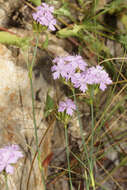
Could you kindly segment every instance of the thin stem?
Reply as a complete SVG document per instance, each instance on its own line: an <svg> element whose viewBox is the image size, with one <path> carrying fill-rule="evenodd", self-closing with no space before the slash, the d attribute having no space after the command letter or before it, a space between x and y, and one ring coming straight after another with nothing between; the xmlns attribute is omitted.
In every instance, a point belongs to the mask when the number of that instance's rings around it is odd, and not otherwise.
<svg viewBox="0 0 127 190"><path fill-rule="evenodd" d="M39 162L39 166L41 173L41 178L44 188L44 190L46 190L46 187L44 175L43 168L41 164L41 160L39 156L38 164Z"/></svg>
<svg viewBox="0 0 127 190"><path fill-rule="evenodd" d="M69 156L70 154L69 153L69 149L68 138L67 125L66 123L64 127L65 129L65 136L66 150L67 159L68 167L69 180L70 184L70 190L74 189L73 188L72 183L71 173L70 162Z"/></svg>
<svg viewBox="0 0 127 190"><path fill-rule="evenodd" d="M91 128L92 126L91 131L92 129L91 134L91 141L90 156L90 175L93 189L95 189L94 174L93 169L94 171L94 160L93 155L94 157L93 153L94 149L94 131L95 133L94 128L94 110L93 105L94 91L94 87L92 87L90 91L90 95L91 97L90 101L91 111Z"/></svg>
<svg viewBox="0 0 127 190"><path fill-rule="evenodd" d="M29 72L30 85L31 91L32 103L32 107L33 121L35 134L36 146L36 148L39 156L38 140L37 129L36 119L35 114L35 110L34 106L35 108L34 103L34 91L33 87L32 74L33 67L35 60L35 59L37 52L38 41L38 37L37 35L35 50L34 48L34 53L31 65L29 67L29 62L27 58L27 61Z"/></svg>
<svg viewBox="0 0 127 190"><path fill-rule="evenodd" d="M7 175L6 172L4 172L5 182L6 186L6 190L10 189L8 187Z"/></svg>
<svg viewBox="0 0 127 190"><path fill-rule="evenodd" d="M85 152L87 157L87 161L89 161L89 155L88 157L87 147L85 143L85 139L83 135L83 128L80 116L79 110L77 104L76 98L75 91L73 88L72 90L74 98L74 101L76 106L76 110L78 118L80 129L81 136L82 138L82 142L84 149Z"/></svg>
<svg viewBox="0 0 127 190"><path fill-rule="evenodd" d="M32 105L32 109L33 121L35 134L36 148L38 154L37 159L38 157L38 162L39 168L41 172L41 174L42 182L44 186L44 190L46 190L45 180L44 178L43 169L41 165L41 157L39 149L38 141L37 126L36 121L35 110L34 95L33 83L32 78L33 67L35 62L35 56L36 58L38 44L39 36L37 35L36 41L36 45L34 49L34 52L32 62L30 66L29 67L29 62L27 58L27 61L29 72L30 85L31 91Z"/></svg>
<svg viewBox="0 0 127 190"><path fill-rule="evenodd" d="M92 87L91 92L91 98L90 102L91 112L91 128L92 126L91 135L91 149L90 154L91 160L93 157L93 153L94 139L94 115L93 102L94 90Z"/></svg>
<svg viewBox="0 0 127 190"><path fill-rule="evenodd" d="M75 92L75 91L72 87L72 91L74 98L74 102L75 102L77 114L80 128L80 132L82 140L82 144L84 149L84 153L85 152L88 163L89 167L90 165L90 161L87 149L87 145L86 145L84 136L83 135L83 128L80 116L79 110L77 104ZM86 180L87 186L86 184L87 190L89 190L89 180L90 179Z"/></svg>

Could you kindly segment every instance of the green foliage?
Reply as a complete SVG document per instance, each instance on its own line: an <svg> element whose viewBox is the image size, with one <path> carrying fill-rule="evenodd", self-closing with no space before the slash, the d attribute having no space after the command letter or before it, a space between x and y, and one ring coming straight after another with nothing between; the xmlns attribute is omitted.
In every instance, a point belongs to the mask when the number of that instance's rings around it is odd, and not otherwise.
<svg viewBox="0 0 127 190"><path fill-rule="evenodd" d="M46 37L46 38L42 45L42 48L46 49L48 47L49 39L47 34Z"/></svg>
<svg viewBox="0 0 127 190"><path fill-rule="evenodd" d="M78 32L79 33L83 27L83 25L76 25L76 24L71 28L73 29L66 28L62 29L57 32L57 35L62 38L65 38L73 36L78 37L79 36Z"/></svg>
<svg viewBox="0 0 127 190"><path fill-rule="evenodd" d="M127 51L127 35L126 34L124 35L120 34L122 35L119 35L118 40L123 46Z"/></svg>
<svg viewBox="0 0 127 190"><path fill-rule="evenodd" d="M90 31L91 32L95 31L96 32L101 30L102 32L103 30L104 32L105 28L103 25L99 24L99 22L94 23L93 21L89 20L85 20L83 23L84 29Z"/></svg>
<svg viewBox="0 0 127 190"><path fill-rule="evenodd" d="M92 35L90 34L85 35L83 36L83 40L84 40L86 44L88 44L87 48L91 50L91 51L96 53L97 55L101 53L103 51L107 53L108 55L109 53L109 52L108 48L104 45L103 41L101 41L97 38L96 38Z"/></svg>
<svg viewBox="0 0 127 190"><path fill-rule="evenodd" d="M68 4L63 3L65 4L64 5L58 9L53 12L57 15L60 15L65 16L71 18L71 14L68 8Z"/></svg>
<svg viewBox="0 0 127 190"><path fill-rule="evenodd" d="M47 30L47 27L42 25L41 24L34 21L33 22L33 31L37 33L40 33Z"/></svg>
<svg viewBox="0 0 127 190"><path fill-rule="evenodd" d="M19 37L16 35L14 35L8 32L0 32L0 43L1 43L9 45L15 45L19 47L24 49L28 47L29 46L29 42L31 39L27 37Z"/></svg>
<svg viewBox="0 0 127 190"><path fill-rule="evenodd" d="M41 4L41 0L28 0L31 2L36 6L42 5Z"/></svg>
<svg viewBox="0 0 127 190"><path fill-rule="evenodd" d="M126 5L125 1L121 0L115 0L113 1L107 5L107 9L111 15L112 14L115 12L118 12L122 10L123 8L127 8L127 3Z"/></svg>
<svg viewBox="0 0 127 190"><path fill-rule="evenodd" d="M44 116L47 117L53 112L54 108L54 101L49 94L48 92L47 94L45 106L44 112Z"/></svg>
<svg viewBox="0 0 127 190"><path fill-rule="evenodd" d="M126 33L127 31L127 14L123 14L121 17L120 22L121 20L121 22L124 26Z"/></svg>
<svg viewBox="0 0 127 190"><path fill-rule="evenodd" d="M78 0L78 2L80 5L81 7L84 3L84 1L83 0Z"/></svg>

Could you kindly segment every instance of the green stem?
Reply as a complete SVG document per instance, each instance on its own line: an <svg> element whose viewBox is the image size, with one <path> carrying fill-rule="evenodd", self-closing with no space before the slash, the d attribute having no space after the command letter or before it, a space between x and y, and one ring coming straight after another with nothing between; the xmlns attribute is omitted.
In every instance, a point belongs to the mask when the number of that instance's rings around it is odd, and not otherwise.
<svg viewBox="0 0 127 190"><path fill-rule="evenodd" d="M27 58L27 63L29 71L30 86L31 90L32 104L32 109L33 121L35 134L36 148L38 154L37 159L38 157L38 163L41 173L42 182L44 186L44 190L46 190L45 180L44 178L43 169L41 165L41 157L39 149L38 141L37 126L36 122L35 109L34 94L33 83L32 76L33 68L35 61L35 56L36 58L38 44L39 36L37 35L36 41L36 45L34 51L33 57L31 65L29 65L29 62Z"/></svg>
<svg viewBox="0 0 127 190"><path fill-rule="evenodd" d="M70 164L69 153L69 149L68 138L67 125L66 123L64 127L65 129L65 136L66 150L67 159L68 167L69 180L70 184L70 190L74 189L73 188L72 184L71 171Z"/></svg>
<svg viewBox="0 0 127 190"><path fill-rule="evenodd" d="M92 87L90 91L90 95L91 97L90 101L91 111L91 126L92 124L91 128L92 126L91 131L92 129L91 134L91 141L90 156L90 173L91 181L93 189L95 189L94 174L93 169L94 171L94 154L93 156L94 148L94 112L93 103L94 91L94 87Z"/></svg>
<svg viewBox="0 0 127 190"><path fill-rule="evenodd" d="M34 48L34 53L31 65L29 67L29 64L27 60L29 72L30 86L31 90L32 104L32 109L33 121L35 134L36 146L36 148L39 156L38 140L37 129L36 119L35 114L35 110L34 106L35 108L34 103L34 91L33 87L32 74L34 64L36 55L37 53L38 40L38 36L37 35L35 50Z"/></svg>
<svg viewBox="0 0 127 190"><path fill-rule="evenodd" d="M87 157L87 161L89 161L89 155L88 157L87 147L85 141L85 139L83 135L83 128L80 116L79 110L77 104L76 98L75 91L73 88L72 90L74 98L74 100L76 107L77 114L79 123L81 136L82 138L82 142L84 149L85 152Z"/></svg>
<svg viewBox="0 0 127 190"><path fill-rule="evenodd" d="M44 190L46 190L46 186L45 181L43 169L41 162L41 158L40 160L41 156L40 158L40 152L39 150L39 155L38 160L39 168L41 172L41 178L44 188Z"/></svg>
<svg viewBox="0 0 127 190"><path fill-rule="evenodd" d="M82 140L82 144L84 149L84 153L85 152L88 163L89 167L90 165L90 161L87 149L87 146L85 142L85 139L83 135L83 128L80 116L79 110L77 104L75 92L75 90L76 89L72 88L72 92L74 97L74 100L76 107L77 114L80 128L80 132ZM87 190L89 190L89 180L86 180L87 184L86 188L87 186Z"/></svg>
<svg viewBox="0 0 127 190"><path fill-rule="evenodd" d="M6 190L10 189L8 187L7 175L6 172L4 172L5 182L6 186Z"/></svg>

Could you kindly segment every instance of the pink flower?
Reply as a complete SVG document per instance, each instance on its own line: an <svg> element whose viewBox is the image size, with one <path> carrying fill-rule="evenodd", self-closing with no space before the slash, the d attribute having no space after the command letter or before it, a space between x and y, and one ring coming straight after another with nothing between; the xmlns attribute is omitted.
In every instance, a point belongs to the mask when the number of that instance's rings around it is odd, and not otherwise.
<svg viewBox="0 0 127 190"><path fill-rule="evenodd" d="M54 26L56 23L56 19L54 19L54 17L52 13L54 12L54 7L47 5L49 4L43 3L42 4L42 5L37 7L37 12L33 13L32 15L34 20L41 24L41 25L46 26L47 26L49 30L54 31L56 30Z"/></svg>
<svg viewBox="0 0 127 190"><path fill-rule="evenodd" d="M61 58L57 58L53 60L54 63L58 63L56 65L52 66L51 71L52 69L53 75L54 80L58 78L60 78L61 75L64 79L65 78L68 76L68 72L70 69L69 70L69 65L65 64L64 60L62 59L64 58L59 57Z"/></svg>
<svg viewBox="0 0 127 190"><path fill-rule="evenodd" d="M76 110L76 105L74 103L71 99L67 99L66 101L60 101L59 105L58 112L62 112L66 111L67 114L72 116L74 110Z"/></svg>
<svg viewBox="0 0 127 190"><path fill-rule="evenodd" d="M87 74L87 83L92 85L93 84L99 84L99 88L103 91L108 87L106 86L112 83L112 81L109 76L107 72L102 68L104 67L102 67L98 65L99 66L89 68Z"/></svg>
<svg viewBox="0 0 127 190"><path fill-rule="evenodd" d="M87 70L86 72L76 73L71 77L71 81L73 84L75 88L79 88L83 93L88 89L87 86L87 81L86 76Z"/></svg>
<svg viewBox="0 0 127 190"><path fill-rule="evenodd" d="M54 80L60 78L60 76L61 76L67 80L71 79L72 75L73 76L77 69L80 69L81 71L85 71L87 65L86 63L80 55L75 55L77 56L69 56L61 57L57 57L53 60L53 64L54 62L55 64L51 69L53 73L53 76Z"/></svg>
<svg viewBox="0 0 127 190"><path fill-rule="evenodd" d="M85 70L87 66L87 64L80 55L70 56L71 55L67 56L64 58L65 61L70 64L72 68L76 71L76 69L80 69L80 71L85 71Z"/></svg>
<svg viewBox="0 0 127 190"><path fill-rule="evenodd" d="M57 57L52 61L56 64L50 69L52 69L53 75L54 80L60 78L60 76L66 79L67 82L69 79L75 88L79 88L84 94L88 88L88 85L99 85L99 88L104 91L107 87L107 85L111 84L112 82L107 72L100 66L92 67L88 68L86 63L80 55L72 56L68 55L70 56L61 57Z"/></svg>
<svg viewBox="0 0 127 190"><path fill-rule="evenodd" d="M13 172L13 166L11 166L11 164L15 164L18 160L18 159L23 157L23 155L21 151L20 152L19 147L20 146L16 145L12 144L14 145L5 146L5 147L0 149L0 172L2 172L4 170L8 173L12 174Z"/></svg>
<svg viewBox="0 0 127 190"><path fill-rule="evenodd" d="M91 67L87 69L86 70L85 72L75 73L71 78L71 80L75 88L79 88L83 93L89 88L86 86L91 85L99 85L99 88L104 91L107 87L107 85L111 84L112 82L112 81L109 77L108 73L103 69L104 68L103 67L99 66L99 65L95 67Z"/></svg>

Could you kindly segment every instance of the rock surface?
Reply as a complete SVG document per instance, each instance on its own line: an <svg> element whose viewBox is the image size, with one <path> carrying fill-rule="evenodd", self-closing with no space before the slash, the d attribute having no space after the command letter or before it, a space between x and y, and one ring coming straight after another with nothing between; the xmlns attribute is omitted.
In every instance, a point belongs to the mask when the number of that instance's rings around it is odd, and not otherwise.
<svg viewBox="0 0 127 190"><path fill-rule="evenodd" d="M15 189L17 190L22 189L26 189L26 186L31 165L32 160L36 151L34 129L32 111L32 105L31 96L30 83L27 70L19 66L16 66L15 61L11 54L11 51L7 49L4 45L0 45L0 100L1 98L0 107L0 147L3 147L4 145L11 144L15 143L19 145L24 153L24 158L19 161L15 167L14 175L8 175L8 181L9 189ZM38 130L38 137L40 141L44 134L48 126L42 121L43 117L43 111L46 94L49 86L43 78L44 77L40 77L40 81L35 79L33 75L33 86L36 94L36 88L41 84L40 88L44 88L43 95L41 98L43 98L43 103L36 102L35 114ZM43 189L41 181L41 174L38 168L37 158L33 167L32 174L30 179L30 183L29 189ZM45 140L39 150L42 152L42 160L44 160L51 150L50 151L51 146L50 139L52 135L52 129L49 134L49 131L46 136L47 140ZM0 176L1 180L0 184L0 188L4 189L4 181L2 173Z"/></svg>

